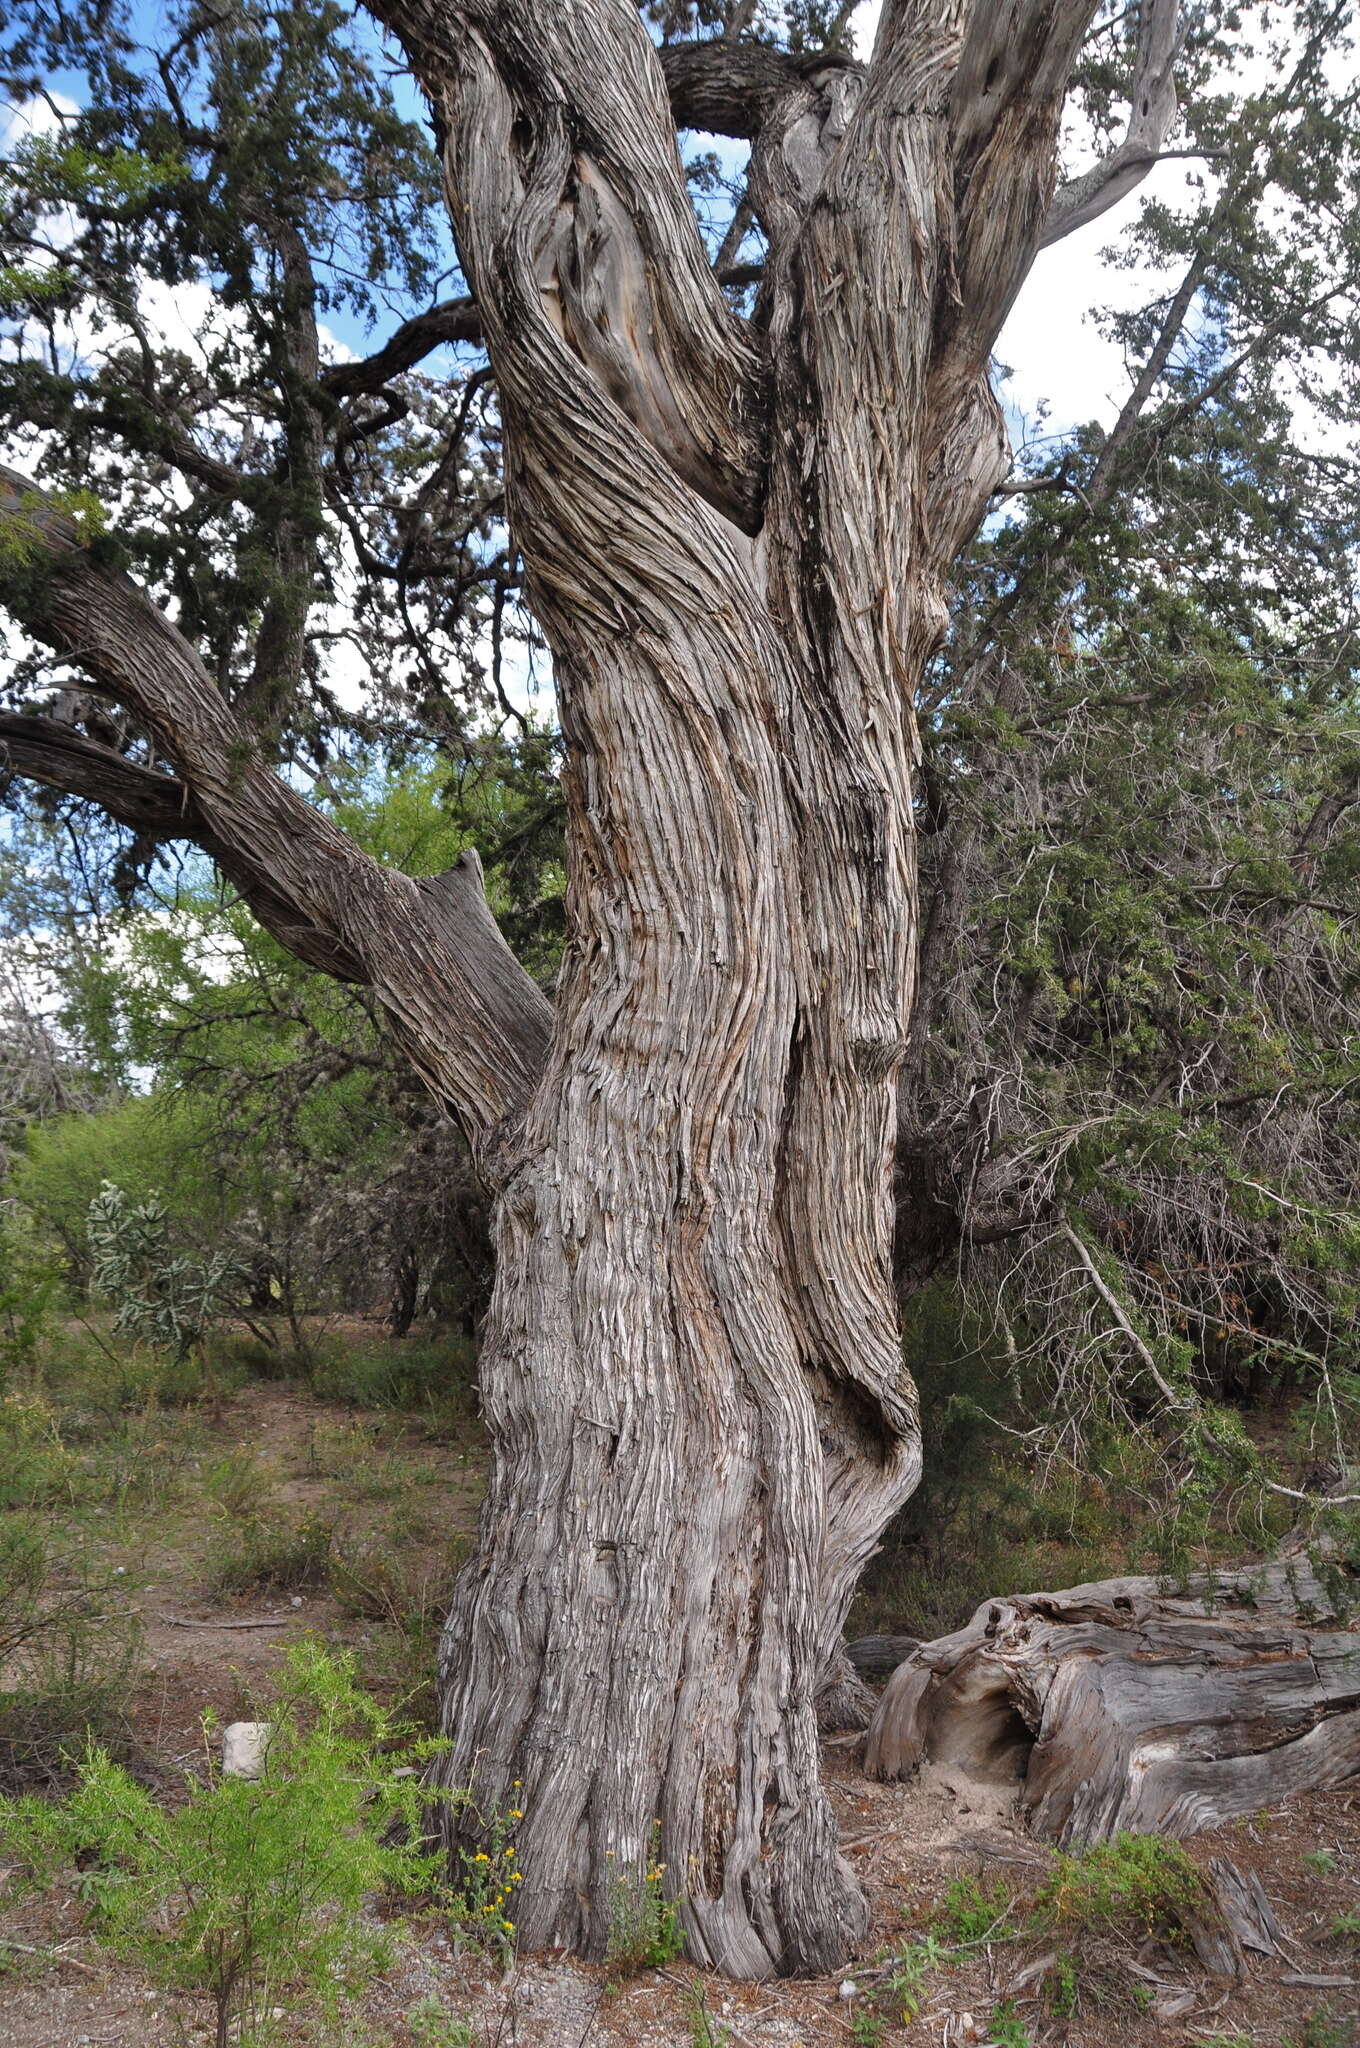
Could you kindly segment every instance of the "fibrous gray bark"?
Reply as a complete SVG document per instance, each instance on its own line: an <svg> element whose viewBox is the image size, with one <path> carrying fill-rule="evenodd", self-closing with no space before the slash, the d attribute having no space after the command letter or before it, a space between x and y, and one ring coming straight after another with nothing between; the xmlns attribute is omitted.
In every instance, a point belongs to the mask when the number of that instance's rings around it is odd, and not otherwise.
<svg viewBox="0 0 1360 2048"><path fill-rule="evenodd" d="M943 628L947 569L1007 466L987 355L1049 216L1062 94L1091 6L887 5L873 65L779 68L739 49L731 76L658 58L627 0L544 6L524 0L384 0L444 136L449 203L507 421L509 508L534 608L552 645L568 751L571 934L552 1049L500 1207L497 1287L481 1370L494 1459L477 1560L462 1581L440 1658L450 1781L476 1786L476 1810L522 1806L520 1937L605 1952L618 1873L637 1883L655 1824L695 1959L738 1974L832 1966L865 1924L818 1779L814 1712L861 1565L920 1470L915 1397L900 1360L891 1269L894 1093L910 1020L915 949L914 685ZM754 136L750 196L769 246L756 331L733 318L705 264L678 170L666 83Z"/></svg>

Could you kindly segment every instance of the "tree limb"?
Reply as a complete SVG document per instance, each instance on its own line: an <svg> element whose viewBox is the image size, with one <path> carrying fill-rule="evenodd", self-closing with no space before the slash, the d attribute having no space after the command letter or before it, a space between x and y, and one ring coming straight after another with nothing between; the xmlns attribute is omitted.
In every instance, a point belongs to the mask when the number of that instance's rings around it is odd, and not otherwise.
<svg viewBox="0 0 1360 2048"><path fill-rule="evenodd" d="M480 313L473 297L446 300L401 324L375 354L355 362L330 365L320 372L319 384L335 398L341 399L374 393L440 346L457 342L478 343L482 337Z"/></svg>
<svg viewBox="0 0 1360 2048"><path fill-rule="evenodd" d="M633 9L602 0L481 0L374 0L373 11L400 36L444 128L451 200L464 269L484 311L507 298L499 278L479 290L479 272L513 253L516 330L488 336L502 391L517 351L542 359L550 327L590 372L599 390L693 489L747 532L758 528L763 459L764 376L762 362L743 321L729 308L707 258L681 172L658 53Z"/></svg>
<svg viewBox="0 0 1360 2048"><path fill-rule="evenodd" d="M1104 213L1135 189L1156 162L1176 119L1177 107L1174 69L1179 47L1179 0L1143 0L1128 123L1124 138L1116 148L1086 172L1065 182L1056 193L1039 244L1047 247Z"/></svg>
<svg viewBox="0 0 1360 2048"><path fill-rule="evenodd" d="M849 65L851 60L835 53L809 60L759 42L719 40L667 44L657 52L669 96L674 126L753 141L781 96L807 76L809 69L824 65Z"/></svg>
<svg viewBox="0 0 1360 2048"><path fill-rule="evenodd" d="M122 825L162 841L196 837L190 823L190 802L187 787L175 778L140 765L56 718L24 713L0 712L0 773L19 776L97 804Z"/></svg>
<svg viewBox="0 0 1360 2048"><path fill-rule="evenodd" d="M1169 1408L1180 1411L1188 1409L1193 1404L1175 1390L1161 1373L1149 1348L1133 1326L1118 1300L1101 1275L1088 1249L1070 1225L1065 1222L1059 1226L1059 1232L1074 1249L1094 1289L1134 1351Z"/></svg>
<svg viewBox="0 0 1360 2048"><path fill-rule="evenodd" d="M0 468L0 599L31 633L78 666L96 688L126 708L177 768L183 783L142 771L98 744L52 733L53 720L8 719L5 732L13 766L41 781L99 801L127 823L198 843L216 859L261 921L290 952L328 973L372 986L401 1044L437 1098L459 1120L489 1174L494 1172L498 1128L524 1108L544 1062L552 1017L547 1001L512 956L485 901L477 856L467 852L446 876L420 883L374 860L261 761L194 649L141 589L87 546L60 506L11 469ZM181 788L183 812L173 824L171 809Z"/></svg>

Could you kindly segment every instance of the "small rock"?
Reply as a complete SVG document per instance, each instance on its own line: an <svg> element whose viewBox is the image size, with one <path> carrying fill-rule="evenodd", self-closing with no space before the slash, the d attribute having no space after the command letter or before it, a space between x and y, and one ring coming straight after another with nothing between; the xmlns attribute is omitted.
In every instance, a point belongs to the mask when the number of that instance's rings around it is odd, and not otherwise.
<svg viewBox="0 0 1360 2048"><path fill-rule="evenodd" d="M222 1733L222 1770L225 1777L257 1779L262 1776L270 1732L270 1723L240 1721L228 1725Z"/></svg>
<svg viewBox="0 0 1360 2048"><path fill-rule="evenodd" d="M301 1596L293 1596L290 1603L293 1609L300 1609L304 1604Z"/></svg>
<svg viewBox="0 0 1360 2048"><path fill-rule="evenodd" d="M841 1999L847 2001L851 2000L857 1995L858 1987L853 1980L845 1979L839 1986L839 1995Z"/></svg>

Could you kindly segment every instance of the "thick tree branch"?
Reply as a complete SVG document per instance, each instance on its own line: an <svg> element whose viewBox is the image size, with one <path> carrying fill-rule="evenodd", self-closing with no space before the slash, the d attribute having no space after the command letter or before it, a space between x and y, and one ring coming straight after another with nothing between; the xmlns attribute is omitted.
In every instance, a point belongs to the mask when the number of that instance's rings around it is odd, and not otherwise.
<svg viewBox="0 0 1360 2048"><path fill-rule="evenodd" d="M0 775L22 777L100 806L119 823L162 842L201 837L202 826L195 832L187 787L174 777L143 767L57 718L23 713L0 712Z"/></svg>
<svg viewBox="0 0 1360 2048"><path fill-rule="evenodd" d="M722 39L665 45L658 53L676 127L754 140L782 95L805 78L809 69L825 64L848 64L850 60L835 55L809 60L761 43Z"/></svg>
<svg viewBox="0 0 1360 2048"><path fill-rule="evenodd" d="M952 378L967 380L980 372L1032 263L1050 208L1062 111L1073 66L1096 0L1010 0L1010 5L973 5L951 94L953 169L958 224L953 289L941 304L936 359Z"/></svg>
<svg viewBox="0 0 1360 2048"><path fill-rule="evenodd" d="M1179 44L1180 0L1143 0L1128 124L1124 138L1116 148L1086 172L1064 183L1055 195L1041 239L1041 247L1052 244L1104 213L1135 189L1155 163L1176 120L1177 106L1174 70Z"/></svg>
<svg viewBox="0 0 1360 2048"><path fill-rule="evenodd" d="M475 153L450 140L450 196L466 274L484 309L507 296L498 279L483 291L478 271L493 251L514 248L518 320L551 326L590 371L600 391L695 490L747 531L758 526L763 457L764 378L760 357L743 323L728 306L706 256L681 173L659 56L633 9L602 0L530 5L530 0L471 0L454 8L445 0L382 0L373 11L399 34L450 138L468 127L466 108L475 99L481 126Z"/></svg>
<svg viewBox="0 0 1360 2048"><path fill-rule="evenodd" d="M480 315L474 298L464 297L444 301L403 323L373 355L355 362L331 365L322 371L318 382L335 398L342 399L374 393L436 349L451 343L480 343L482 336Z"/></svg>
<svg viewBox="0 0 1360 2048"><path fill-rule="evenodd" d="M126 708L178 770L187 799L182 821L171 826L172 791L89 742L80 746L26 720L8 722L12 765L49 784L94 798L130 824L196 841L218 861L263 923L286 947L313 966L372 986L404 1048L437 1097L456 1117L493 1172L494 1134L527 1103L545 1057L551 1017L547 1001L511 955L485 902L476 855L465 855L447 876L421 884L374 860L262 763L195 651L141 589L89 549L60 507L15 472L0 467L0 598L29 631L78 666L96 688Z"/></svg>

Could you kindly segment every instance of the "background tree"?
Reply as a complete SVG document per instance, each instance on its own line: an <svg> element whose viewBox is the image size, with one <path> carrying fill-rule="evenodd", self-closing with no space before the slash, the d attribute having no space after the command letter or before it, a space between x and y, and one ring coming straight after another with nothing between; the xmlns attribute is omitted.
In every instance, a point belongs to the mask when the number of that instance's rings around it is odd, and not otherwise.
<svg viewBox="0 0 1360 2048"><path fill-rule="evenodd" d="M1269 608L1231 609L1229 579L1157 602L1157 481L1196 431L1294 320L1317 334L1348 289L1267 254L1282 192L1326 263L1345 258L1343 148L1317 184L1315 107L1346 133L1325 60L1346 12L1298 9L1286 92L1255 101L1217 91L1236 23L1198 14L1181 60L1195 94L1184 146L1230 155L1206 195L1186 276L1151 326L1127 334L1144 358L1127 424L1022 483L1025 518L981 544L943 657L950 574L1008 468L987 357L1039 243L1080 226L1138 182L1175 121L1173 8L887 6L867 73L847 48L845 10L663 9L648 36L624 0L561 9L475 4L390 10L435 115L469 300L439 301L362 362L322 366L316 318L350 209L388 220L387 174L424 193L431 167L407 132L367 146L374 108L395 119L365 44L282 13L186 14L171 47L147 54L107 18L67 17L46 48L22 27L11 69L75 63L93 77L97 112L21 163L12 220L24 338L145 270L236 290L245 321L198 401L149 336L93 374L64 340L14 386L14 414L55 439L66 505L9 484L6 599L97 695L25 704L2 728L19 774L104 806L145 842L195 840L286 948L371 998L498 1190L498 1279L482 1374L495 1454L480 1556L462 1583L441 1668L455 1775L475 1775L486 1811L524 1784L524 1938L604 1947L614 1865L640 1869L656 1814L696 1956L737 1971L830 1963L861 1922L817 1780L813 1714L861 1563L919 1471L919 1435L893 1301L891 1169L918 954L925 1002L906 1075L898 1243L906 1277L1009 1243L1032 1323L1059 1266L1110 1319L1162 1400L1183 1397L1089 1242L1092 1225L1118 1240L1128 1162L1083 1133L1155 1125L1167 1088L1147 1072L1185 1033L1152 1007L1137 957L1171 892L1133 886L1113 803L1094 872L1053 874L1048 837L1091 825L1090 667L1123 702L1192 646L1204 696L1250 633L1236 688L1277 693L1291 658L1259 663ZM300 795L334 720L315 650L333 641L341 564L361 575L355 614L393 657L373 700L463 746L470 724L439 680L454 656L491 687L519 574L499 522L502 427L506 499L528 599L552 649L566 746L569 941L555 1015L504 944L467 855L433 886L376 863ZM115 543L86 499L95 448L176 474L174 513ZM704 245L673 147L676 126L750 145L729 223ZM1233 768L1262 800L1273 766L1219 739L1175 823L1222 901L1212 778ZM482 334L491 370L422 389L411 371L431 342ZM1095 130L1096 163L1052 190L1070 83ZM196 610L154 548L170 545L231 585ZM1200 1125L1163 1149L1163 1191L1205 1157ZM1014 868L1039 889L1034 958L1017 942ZM1323 1006L1308 1042L1344 1073L1341 1009ZM178 501L212 485L230 508L198 533ZM916 921L916 823L932 840L924 944ZM1233 984L1218 923L1183 940ZM1229 458L1214 529L1239 548ZM38 233L56 202L78 212L77 236ZM1184 710L1157 742L1162 761L1183 759ZM1129 560L1101 585L1108 521ZM178 623L119 573L120 547ZM280 141L305 115L312 150Z"/></svg>

